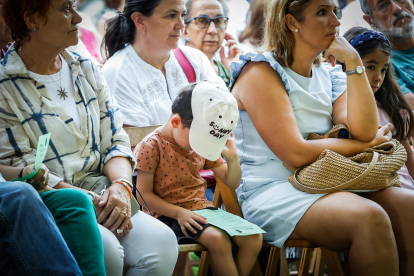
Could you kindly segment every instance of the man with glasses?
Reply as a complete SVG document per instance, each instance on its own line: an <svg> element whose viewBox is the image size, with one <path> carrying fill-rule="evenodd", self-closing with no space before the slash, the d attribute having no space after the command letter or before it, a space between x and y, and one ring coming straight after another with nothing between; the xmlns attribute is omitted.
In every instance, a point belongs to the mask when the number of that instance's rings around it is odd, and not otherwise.
<svg viewBox="0 0 414 276"><path fill-rule="evenodd" d="M229 22L228 12L228 8L226 4L223 0L188 0L186 4L187 13L185 17L185 25L184 36L187 46L195 48L203 52L208 58L217 75L221 77L228 87L231 78L230 73L230 65L233 61L237 60L242 51L238 45L237 40L230 35L227 31L227 27ZM226 56L223 45L228 46L228 52ZM219 51L219 55L215 54Z"/></svg>
<svg viewBox="0 0 414 276"><path fill-rule="evenodd" d="M383 33L390 41L392 45L392 53L391 58L400 87L411 107L414 109L414 22L414 8L411 0L360 0L361 7L364 14L364 20L374 29Z"/></svg>

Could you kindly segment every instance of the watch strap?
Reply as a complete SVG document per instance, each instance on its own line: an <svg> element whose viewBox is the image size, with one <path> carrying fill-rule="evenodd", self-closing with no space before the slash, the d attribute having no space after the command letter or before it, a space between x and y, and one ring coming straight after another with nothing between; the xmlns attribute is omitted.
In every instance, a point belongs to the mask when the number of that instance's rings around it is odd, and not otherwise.
<svg viewBox="0 0 414 276"><path fill-rule="evenodd" d="M352 69L345 72L346 76L348 76L354 74L358 74L360 75L365 72L365 67L363 66L358 66L354 69ZM360 67L362 70L361 74L357 71Z"/></svg>

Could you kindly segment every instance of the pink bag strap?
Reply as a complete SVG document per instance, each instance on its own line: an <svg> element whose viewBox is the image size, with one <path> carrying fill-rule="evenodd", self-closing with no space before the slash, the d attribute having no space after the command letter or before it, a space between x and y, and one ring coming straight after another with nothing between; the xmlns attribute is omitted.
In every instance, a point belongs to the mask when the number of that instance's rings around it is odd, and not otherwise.
<svg viewBox="0 0 414 276"><path fill-rule="evenodd" d="M177 48L173 50L173 52L178 61L186 76L190 84L191 83L196 82L196 74L193 67L187 58L183 53L180 48Z"/></svg>

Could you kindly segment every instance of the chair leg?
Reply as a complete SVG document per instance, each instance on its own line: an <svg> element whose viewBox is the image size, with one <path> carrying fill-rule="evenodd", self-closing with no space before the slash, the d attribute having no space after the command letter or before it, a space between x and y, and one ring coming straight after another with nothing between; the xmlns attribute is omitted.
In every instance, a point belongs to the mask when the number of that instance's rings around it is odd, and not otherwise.
<svg viewBox="0 0 414 276"><path fill-rule="evenodd" d="M309 248L303 248L302 250L302 254L299 267L298 276L308 276L309 274L309 267L311 254L313 249Z"/></svg>
<svg viewBox="0 0 414 276"><path fill-rule="evenodd" d="M265 275L268 276L274 276L276 273L277 267L279 260L281 250L282 252L284 251L279 248L275 247L273 247L270 249L270 253L268 261Z"/></svg>
<svg viewBox="0 0 414 276"><path fill-rule="evenodd" d="M286 255L283 249L281 249L280 252L280 276L288 276L290 275L289 266L286 257Z"/></svg>
<svg viewBox="0 0 414 276"><path fill-rule="evenodd" d="M337 253L329 250L325 248L321 248L323 258L326 263L328 270L330 276L344 276L344 273L341 266Z"/></svg>
<svg viewBox="0 0 414 276"><path fill-rule="evenodd" d="M315 265L314 276L323 276L324 274L325 263L324 262L322 257L322 253L320 248L316 248L314 253L315 255Z"/></svg>
<svg viewBox="0 0 414 276"><path fill-rule="evenodd" d="M315 270L316 260L316 253L317 249L313 249L313 250L310 266L309 270L309 274L313 275L311 274L313 274Z"/></svg>
<svg viewBox="0 0 414 276"><path fill-rule="evenodd" d="M195 276L192 268L193 265L191 260L190 253L188 253L187 256L187 263L185 272L185 276Z"/></svg>
<svg viewBox="0 0 414 276"><path fill-rule="evenodd" d="M175 268L173 274L173 276L181 276L185 274L186 269L187 259L188 253L184 252L181 253L180 252L175 266Z"/></svg>
<svg viewBox="0 0 414 276"><path fill-rule="evenodd" d="M207 276L208 272L208 271L210 264L211 259L210 254L208 251L203 251L201 255L199 268L198 275L196 276Z"/></svg>

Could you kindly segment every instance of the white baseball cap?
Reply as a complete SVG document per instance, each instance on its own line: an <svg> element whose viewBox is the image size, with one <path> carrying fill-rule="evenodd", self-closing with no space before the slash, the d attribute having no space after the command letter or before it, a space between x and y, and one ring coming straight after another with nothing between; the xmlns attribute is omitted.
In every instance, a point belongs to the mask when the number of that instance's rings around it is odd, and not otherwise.
<svg viewBox="0 0 414 276"><path fill-rule="evenodd" d="M229 91L225 87L221 87L215 84L207 82L201 82L194 87L192 94L191 103L193 116L193 120L190 127L189 138L191 149L204 158L211 161L215 161L219 158L224 147L231 133L236 127L239 114L237 101Z"/></svg>

